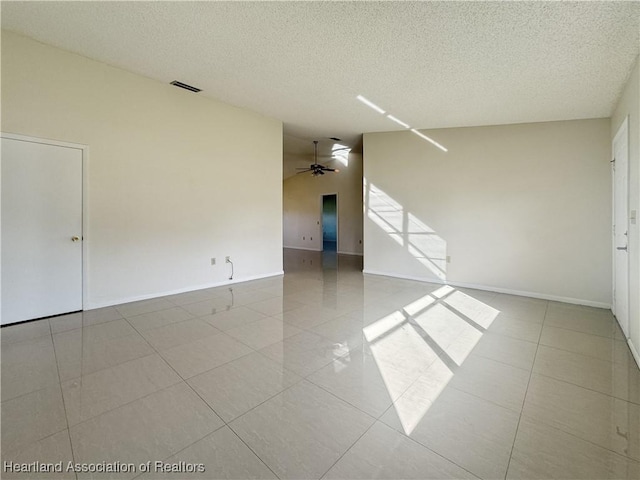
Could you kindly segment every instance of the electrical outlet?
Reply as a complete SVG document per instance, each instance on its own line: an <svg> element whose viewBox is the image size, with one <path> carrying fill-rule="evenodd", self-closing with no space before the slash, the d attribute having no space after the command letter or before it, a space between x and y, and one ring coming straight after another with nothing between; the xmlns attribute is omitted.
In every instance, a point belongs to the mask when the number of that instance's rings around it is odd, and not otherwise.
<svg viewBox="0 0 640 480"><path fill-rule="evenodd" d="M211 259L211 264L212 266L216 264L216 259L217 258L213 257Z"/></svg>
<svg viewBox="0 0 640 480"><path fill-rule="evenodd" d="M226 256L225 258L225 262L228 263L230 263L231 262L230 257L231 256Z"/></svg>

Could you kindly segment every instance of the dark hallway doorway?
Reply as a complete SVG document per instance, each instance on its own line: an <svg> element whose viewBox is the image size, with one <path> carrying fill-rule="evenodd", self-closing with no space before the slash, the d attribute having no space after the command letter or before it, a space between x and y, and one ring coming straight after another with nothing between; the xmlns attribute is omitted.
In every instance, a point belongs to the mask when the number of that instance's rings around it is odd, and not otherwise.
<svg viewBox="0 0 640 480"><path fill-rule="evenodd" d="M322 195L322 227L323 251L337 252L337 226L338 222L337 217L337 194Z"/></svg>

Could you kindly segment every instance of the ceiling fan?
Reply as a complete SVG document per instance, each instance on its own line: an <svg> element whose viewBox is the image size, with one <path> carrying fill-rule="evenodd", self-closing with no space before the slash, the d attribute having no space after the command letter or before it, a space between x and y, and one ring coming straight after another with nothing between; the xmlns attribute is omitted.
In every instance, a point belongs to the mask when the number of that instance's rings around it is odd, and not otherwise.
<svg viewBox="0 0 640 480"><path fill-rule="evenodd" d="M337 169L327 167L318 163L318 156L317 151L318 141L314 139L314 163L309 166L309 168L296 168L303 171L298 172L298 174L302 173L311 172L313 176L323 175L327 172L333 172L337 173L340 171Z"/></svg>

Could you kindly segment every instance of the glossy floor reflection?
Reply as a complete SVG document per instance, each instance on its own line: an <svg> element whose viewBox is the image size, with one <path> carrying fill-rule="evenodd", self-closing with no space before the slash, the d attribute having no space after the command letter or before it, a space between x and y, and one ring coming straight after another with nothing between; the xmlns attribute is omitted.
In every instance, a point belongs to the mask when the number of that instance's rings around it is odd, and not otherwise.
<svg viewBox="0 0 640 480"><path fill-rule="evenodd" d="M135 471L100 474L65 472L53 474L2 472L2 478L332 478L387 478L504 478L640 479L640 373L610 311L546 301L361 274L362 257L285 250L285 276L142 301L2 328L2 462L8 462L93 463L110 462L133 463ZM205 464L204 473L141 473L139 464L150 462Z"/></svg>

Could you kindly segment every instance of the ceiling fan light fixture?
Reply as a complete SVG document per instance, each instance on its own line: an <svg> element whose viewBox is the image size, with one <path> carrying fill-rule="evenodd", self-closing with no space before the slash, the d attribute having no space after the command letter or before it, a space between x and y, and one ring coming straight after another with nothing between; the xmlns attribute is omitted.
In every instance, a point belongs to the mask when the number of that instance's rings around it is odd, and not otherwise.
<svg viewBox="0 0 640 480"><path fill-rule="evenodd" d="M324 175L326 171L331 172L337 173L340 171L337 169L332 169L318 163L317 153L318 141L314 139L314 163L309 166L309 168L299 168L300 172L296 172L299 174L302 173L311 172L312 176Z"/></svg>

